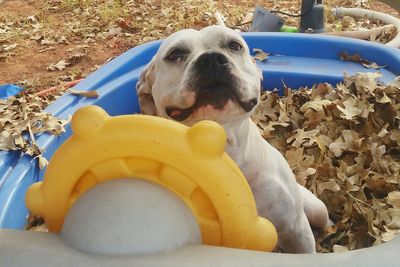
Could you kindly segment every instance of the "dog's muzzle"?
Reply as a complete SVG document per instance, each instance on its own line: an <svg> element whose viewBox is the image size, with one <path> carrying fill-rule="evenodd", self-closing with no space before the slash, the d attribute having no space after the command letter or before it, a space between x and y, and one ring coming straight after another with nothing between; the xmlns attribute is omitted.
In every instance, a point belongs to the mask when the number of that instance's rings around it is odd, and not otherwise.
<svg viewBox="0 0 400 267"><path fill-rule="evenodd" d="M195 68L199 75L210 76L214 76L218 77L220 75L225 75L228 70L229 64L227 57L221 53L215 52L208 52L204 53L197 59L195 64Z"/></svg>
<svg viewBox="0 0 400 267"><path fill-rule="evenodd" d="M256 98L246 101L241 101L237 92L237 80L231 72L231 66L227 57L221 53L215 52L206 52L199 56L194 65L193 69L194 73L191 87L194 88L196 95L196 100L193 106L187 108L171 107L172 106L166 108L167 115L177 121L182 121L189 117L196 109L207 105L211 105L217 110L223 110L229 100L236 100L244 111L248 112L252 110L255 105L257 105L258 99Z"/></svg>

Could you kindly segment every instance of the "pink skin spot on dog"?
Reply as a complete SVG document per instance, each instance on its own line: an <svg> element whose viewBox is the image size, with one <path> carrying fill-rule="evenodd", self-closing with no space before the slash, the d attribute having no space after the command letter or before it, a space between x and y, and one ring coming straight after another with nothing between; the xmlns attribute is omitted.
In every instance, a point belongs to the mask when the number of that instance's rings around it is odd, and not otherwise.
<svg viewBox="0 0 400 267"><path fill-rule="evenodd" d="M195 116L200 114L205 117L205 116L209 116L214 117L213 115L220 115L229 112L234 106L234 104L230 99L226 104L222 110L220 109L216 109L214 106L210 105L203 106L197 109L194 113Z"/></svg>
<svg viewBox="0 0 400 267"><path fill-rule="evenodd" d="M196 99L196 95L193 91L185 90L181 92L181 94L184 100L187 104L189 106L193 105L195 103Z"/></svg>

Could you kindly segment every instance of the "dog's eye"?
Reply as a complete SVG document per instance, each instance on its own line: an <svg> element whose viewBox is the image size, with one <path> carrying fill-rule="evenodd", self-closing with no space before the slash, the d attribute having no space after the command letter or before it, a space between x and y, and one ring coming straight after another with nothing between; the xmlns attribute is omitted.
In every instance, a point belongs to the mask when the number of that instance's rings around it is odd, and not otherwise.
<svg viewBox="0 0 400 267"><path fill-rule="evenodd" d="M167 55L166 59L173 62L178 61L183 59L185 55L185 52L183 50L179 49L175 49L173 50Z"/></svg>
<svg viewBox="0 0 400 267"><path fill-rule="evenodd" d="M228 47L230 50L237 51L241 50L243 46L238 42L236 41L231 41L228 45Z"/></svg>

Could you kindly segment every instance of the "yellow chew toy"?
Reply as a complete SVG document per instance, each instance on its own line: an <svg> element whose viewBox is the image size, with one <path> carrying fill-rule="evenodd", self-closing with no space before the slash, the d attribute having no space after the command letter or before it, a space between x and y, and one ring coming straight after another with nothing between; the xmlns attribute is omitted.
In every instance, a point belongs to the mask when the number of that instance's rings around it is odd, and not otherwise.
<svg viewBox="0 0 400 267"><path fill-rule="evenodd" d="M191 210L199 223L204 244L265 251L271 251L277 243L277 234L273 225L267 220L258 216L254 199L246 180L237 166L224 151L226 135L222 127L213 121L202 121L189 128L179 123L157 117L141 115L127 115L111 117L101 108L94 106L89 106L80 109L74 114L71 124L73 135L56 151L46 171L43 182L34 183L28 190L26 197L27 206L32 213L43 217L50 231L59 232L69 209L81 195L99 183L112 179L127 177L143 179L159 184L173 192L184 201Z"/></svg>

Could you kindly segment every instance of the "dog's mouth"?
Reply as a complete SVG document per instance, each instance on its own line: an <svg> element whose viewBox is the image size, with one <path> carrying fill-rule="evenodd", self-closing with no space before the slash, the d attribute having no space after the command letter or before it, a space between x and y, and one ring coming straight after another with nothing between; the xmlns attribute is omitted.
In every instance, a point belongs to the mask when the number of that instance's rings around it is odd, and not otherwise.
<svg viewBox="0 0 400 267"><path fill-rule="evenodd" d="M189 116L197 110L203 107L208 106L212 106L216 110L223 110L228 102L230 100L238 103L242 109L246 112L250 112L253 108L258 103L258 99L254 98L248 101L241 101L237 94L235 92L230 86L222 84L216 84L212 86L201 90L197 94L195 103L190 107L186 108L182 108L175 106L170 106L166 107L166 114L173 119L177 121L182 121L186 120Z"/></svg>

